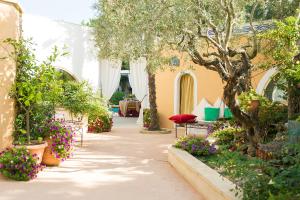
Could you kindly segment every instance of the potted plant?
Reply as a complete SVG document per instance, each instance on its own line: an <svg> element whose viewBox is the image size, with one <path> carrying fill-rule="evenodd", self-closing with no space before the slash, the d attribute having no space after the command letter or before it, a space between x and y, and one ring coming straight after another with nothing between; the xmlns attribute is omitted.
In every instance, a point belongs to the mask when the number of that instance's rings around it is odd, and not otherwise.
<svg viewBox="0 0 300 200"><path fill-rule="evenodd" d="M48 166L57 166L63 161L70 157L71 154L74 146L74 132L73 132L71 127L66 126L63 121L59 121L51 120L45 127L43 131L45 132L46 138L48 145L45 150L42 161L42 163Z"/></svg>
<svg viewBox="0 0 300 200"><path fill-rule="evenodd" d="M38 159L37 155L33 155L29 153L29 151L25 148L10 148L12 149L7 149L4 151L0 153L0 172L6 177L19 181L28 181L32 179L36 178L37 174L43 169L42 165L38 163Z"/></svg>
<svg viewBox="0 0 300 200"><path fill-rule="evenodd" d="M26 133L26 142L20 145L25 145L26 147L32 155L37 155L39 163L41 162L44 150L47 145L46 141L38 140L31 140L31 123L30 118L32 113L35 106L42 104L46 101L48 97L53 97L57 98L58 94L61 90L60 85L56 80L58 76L52 64L56 61L56 58L60 55L56 47L53 52L46 61L44 61L40 64L37 63L35 56L31 47L31 43L22 39L18 41L10 39L6 39L7 44L11 44L14 50L10 55L15 59L17 66L16 75L16 79L14 84L12 87L10 95L12 97L16 100L16 104L18 112L24 114L24 119L25 128L17 131Z"/></svg>

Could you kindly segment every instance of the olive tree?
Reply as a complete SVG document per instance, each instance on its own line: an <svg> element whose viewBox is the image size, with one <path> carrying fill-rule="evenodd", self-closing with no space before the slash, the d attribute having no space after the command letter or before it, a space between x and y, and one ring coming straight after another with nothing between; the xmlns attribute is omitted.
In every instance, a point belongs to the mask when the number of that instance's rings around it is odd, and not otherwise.
<svg viewBox="0 0 300 200"><path fill-rule="evenodd" d="M225 85L224 88L223 97L226 104L231 110L237 121L243 125L247 130L248 136L250 143L249 153L253 153L262 137L262 133L258 116L258 111L254 110L250 112L242 110L236 101L236 97L243 93L253 90L251 81L254 68L252 61L258 54L259 46L259 42L257 36L257 31L254 25L254 17L258 6L264 6L267 1L261 0L141 0L101 0L96 4L96 8L99 12L98 17L91 22L95 29L96 42L100 50L101 56L108 56L116 58L146 56L149 62L148 69L150 73L150 87L154 82L154 70L163 63L162 51L168 49L175 49L185 52L196 66L204 67L217 73ZM251 33L244 37L247 39L246 44L235 44L232 42L234 38L234 30L239 26L245 22L249 23ZM150 97L150 101L153 111L156 107L155 101ZM155 96L155 90L150 90L150 94Z"/></svg>
<svg viewBox="0 0 300 200"><path fill-rule="evenodd" d="M164 20L162 20L171 5L170 5L159 0L148 1L130 0L121 1L99 0L95 6L96 10L98 11L98 15L95 19L91 20L91 24L94 28L96 45L99 49L99 55L101 58L105 58L129 60L134 60L142 57L146 58L147 62L146 68L148 75L149 95L151 122L148 130L159 130L160 128L158 118L156 99L155 74L156 69L166 60L162 57L162 53L165 43L161 41L160 33L165 32L161 30L168 28Z"/></svg>

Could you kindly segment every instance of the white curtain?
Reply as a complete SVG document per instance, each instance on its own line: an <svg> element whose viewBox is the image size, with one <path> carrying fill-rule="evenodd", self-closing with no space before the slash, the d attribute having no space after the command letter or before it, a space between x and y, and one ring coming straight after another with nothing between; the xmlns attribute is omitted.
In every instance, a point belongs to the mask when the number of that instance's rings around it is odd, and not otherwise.
<svg viewBox="0 0 300 200"><path fill-rule="evenodd" d="M143 122L143 109L145 108L149 108L149 99L148 90L149 92L148 85L148 75L146 69L147 62L145 58L140 58L134 61L130 61L130 69L129 80L132 88L132 92L140 102L142 100L140 114L137 123L141 125Z"/></svg>
<svg viewBox="0 0 300 200"><path fill-rule="evenodd" d="M120 61L100 60L100 81L99 86L102 93L104 97L108 100L112 97L113 93L117 90L118 87L120 82L121 72L121 68L122 62Z"/></svg>

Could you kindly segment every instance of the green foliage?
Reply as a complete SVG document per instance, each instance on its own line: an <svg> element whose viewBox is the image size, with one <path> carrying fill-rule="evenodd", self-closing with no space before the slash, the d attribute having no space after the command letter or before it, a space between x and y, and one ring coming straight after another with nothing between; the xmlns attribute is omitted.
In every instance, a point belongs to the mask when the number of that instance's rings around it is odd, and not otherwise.
<svg viewBox="0 0 300 200"><path fill-rule="evenodd" d="M119 105L119 101L124 100L125 96L124 92L116 91L113 95L110 100L110 103L113 105Z"/></svg>
<svg viewBox="0 0 300 200"><path fill-rule="evenodd" d="M217 152L217 149L216 149L214 144L210 144L210 142L202 138L198 137L185 136L187 137L182 137L177 140L174 146L177 148L183 149L184 150L195 156L206 156L214 154Z"/></svg>
<svg viewBox="0 0 300 200"><path fill-rule="evenodd" d="M0 172L5 176L12 179L19 181L28 181L35 178L39 171L42 170L42 166L39 164L37 164L38 159L36 156L32 156L27 149L23 148L11 148L13 149L8 149L0 153Z"/></svg>
<svg viewBox="0 0 300 200"><path fill-rule="evenodd" d="M265 20L274 19L283 19L289 16L295 16L297 11L297 9L299 6L300 0L289 0L283 1L273 0L269 0L264 3L265 4L260 4L257 9L254 16L255 19L261 19ZM252 6L246 6L246 9L247 13L250 13L252 9Z"/></svg>
<svg viewBox="0 0 300 200"><path fill-rule="evenodd" d="M281 77L295 84L300 82L300 61L295 61L295 57L300 53L298 43L300 36L299 21L294 17L289 17L284 20L276 22L276 29L271 30L259 36L265 40L266 40L267 44L264 48L266 54L271 56L273 60L272 62L277 68L280 72Z"/></svg>
<svg viewBox="0 0 300 200"><path fill-rule="evenodd" d="M239 152L232 152L221 146L218 154L208 157L198 157L210 166L218 170L223 176L227 177L237 184L243 191L243 199L248 200L252 199L259 200L282 200L289 199L293 200L299 199L300 195L299 170L300 172L300 150L299 145L291 146L287 145L282 151L281 156L277 160L263 161L257 158L252 158L242 154Z"/></svg>
<svg viewBox="0 0 300 200"><path fill-rule="evenodd" d="M245 131L244 130L240 128L236 128L231 127L223 129L222 129L215 132L211 135L217 139L217 143L220 144L230 144L234 141L238 134L240 134Z"/></svg>
<svg viewBox="0 0 300 200"><path fill-rule="evenodd" d="M53 116L55 111L53 105L48 103L40 103L42 104L37 104L33 106L31 111L30 114L30 121L32 125L30 127L31 139L36 140L40 137L44 138L45 137L43 132L41 131L41 127L43 127ZM14 143L19 144L25 144L26 142L26 130L25 118L25 114L21 112L16 116L15 122L14 141Z"/></svg>
<svg viewBox="0 0 300 200"><path fill-rule="evenodd" d="M274 135L281 130L274 129L274 125L279 123L283 124L287 122L288 117L288 113L287 106L281 104L277 102L272 102L265 97L262 96L257 94L254 90L250 90L252 91L242 93L238 98L240 105L241 108L246 112L250 112L251 106L251 102L254 100L258 100L260 105L259 106L258 114L260 129L261 127L262 136L265 137L269 135Z"/></svg>
<svg viewBox="0 0 300 200"><path fill-rule="evenodd" d="M270 103L270 102L267 98L256 93L256 91L252 89L253 90L247 91L249 92L244 92L240 95L238 97L239 102L240 106L243 111L248 112L251 108L251 102L254 100L258 100L260 103L260 107L266 106L266 105Z"/></svg>
<svg viewBox="0 0 300 200"><path fill-rule="evenodd" d="M17 105L19 109L18 118L16 121L16 132L24 132L24 125L26 125L27 141L30 144L30 131L33 130L29 127L32 123L31 118L32 120L31 114L36 114L36 110L34 109L39 107L39 104L50 103L54 106L57 103L62 92L61 82L57 80L59 80L60 73L55 70L53 63L61 56L67 54L59 51L55 46L52 53L45 61L38 63L35 56L31 41L23 40L24 39L18 40L8 39L4 41L12 46L14 50L9 54L15 60L17 64L16 81L12 87L10 95L16 99ZM26 117L22 117L23 114ZM23 122L19 121L23 119ZM41 120L35 120L38 121L43 121ZM37 116L38 118L42 116Z"/></svg>
<svg viewBox="0 0 300 200"><path fill-rule="evenodd" d="M63 94L60 103L62 106L68 110L75 116L87 114L90 110L90 102L93 96L93 94L92 90L89 85L85 82L68 81L64 83L63 88Z"/></svg>
<svg viewBox="0 0 300 200"><path fill-rule="evenodd" d="M151 122L151 118L150 109L144 109L143 112L143 123L144 127L147 127L145 128L149 127L149 126Z"/></svg>

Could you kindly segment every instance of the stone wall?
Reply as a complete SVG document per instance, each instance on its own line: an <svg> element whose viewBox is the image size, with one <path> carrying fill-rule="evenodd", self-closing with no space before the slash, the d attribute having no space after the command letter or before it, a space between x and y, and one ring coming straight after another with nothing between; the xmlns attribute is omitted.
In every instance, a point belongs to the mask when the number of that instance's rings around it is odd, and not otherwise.
<svg viewBox="0 0 300 200"><path fill-rule="evenodd" d="M22 11L20 7L16 1L8 0L0 0L0 149L10 146L12 143L13 124L15 119L14 102L9 96L9 92L15 78L16 67L15 63L12 59L8 57L8 53L12 50L9 46L3 43L3 40L10 38L17 39L20 35L20 26Z"/></svg>

